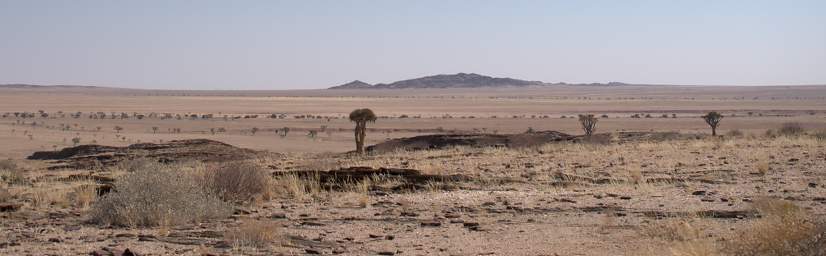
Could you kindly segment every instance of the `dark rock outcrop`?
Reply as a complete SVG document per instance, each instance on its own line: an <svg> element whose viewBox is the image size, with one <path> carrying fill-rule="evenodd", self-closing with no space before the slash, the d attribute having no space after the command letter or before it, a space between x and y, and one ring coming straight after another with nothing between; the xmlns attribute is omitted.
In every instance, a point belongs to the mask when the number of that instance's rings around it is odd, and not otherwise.
<svg viewBox="0 0 826 256"><path fill-rule="evenodd" d="M142 158L154 160L161 162L175 162L192 160L210 162L230 161L248 159L257 156L261 152L236 147L221 142L205 139L193 139L189 140L177 140L164 143L145 143L133 144L126 147L119 147L95 145L82 145L74 147L65 148L59 151L44 151L36 152L27 158L31 160L53 160L53 165L49 169L70 168L87 168L92 169L103 166L111 166L127 160Z"/></svg>
<svg viewBox="0 0 826 256"><path fill-rule="evenodd" d="M457 146L480 147L504 147L515 148L537 146L552 142L568 141L574 139L574 136L555 131L543 131L539 132L535 132L516 134L441 134L427 135L396 139L391 140L367 147L367 152L388 152L400 149L405 150L416 150L439 149Z"/></svg>

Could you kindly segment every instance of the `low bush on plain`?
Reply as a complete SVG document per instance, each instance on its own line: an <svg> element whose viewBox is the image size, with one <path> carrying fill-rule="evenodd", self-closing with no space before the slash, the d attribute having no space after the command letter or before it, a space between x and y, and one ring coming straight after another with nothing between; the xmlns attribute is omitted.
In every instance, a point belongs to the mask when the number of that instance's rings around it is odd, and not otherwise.
<svg viewBox="0 0 826 256"><path fill-rule="evenodd" d="M268 173L258 166L252 163L242 162L235 162L218 167L207 171L206 176L206 181L208 189L223 200L231 202L251 202L258 198L270 198L270 193L271 179Z"/></svg>
<svg viewBox="0 0 826 256"><path fill-rule="evenodd" d="M192 171L183 169L179 166L159 166L155 168L140 169L126 175L115 183L115 191L108 194L99 199L93 206L90 213L90 221L94 223L110 225L136 227L177 225L227 217L231 214L232 207L204 189L202 178Z"/></svg>
<svg viewBox="0 0 826 256"><path fill-rule="evenodd" d="M779 134L785 136L797 136L803 134L805 131L802 127L800 123L792 122L788 122L790 123L784 123L778 131Z"/></svg>

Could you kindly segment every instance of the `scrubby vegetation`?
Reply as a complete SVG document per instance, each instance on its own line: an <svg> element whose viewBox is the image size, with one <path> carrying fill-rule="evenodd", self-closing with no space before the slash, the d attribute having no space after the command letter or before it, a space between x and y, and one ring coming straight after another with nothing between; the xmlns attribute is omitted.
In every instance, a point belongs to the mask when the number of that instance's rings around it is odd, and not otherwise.
<svg viewBox="0 0 826 256"><path fill-rule="evenodd" d="M208 169L205 173L206 186L215 194L225 201L234 202L251 202L257 199L268 199L271 195L272 184L270 174L257 165L246 162L232 162L213 169Z"/></svg>
<svg viewBox="0 0 826 256"><path fill-rule="evenodd" d="M588 114L584 115L579 115L578 118L579 123L585 134L585 135L590 137L594 132L596 128L596 126L598 119L592 114Z"/></svg>
<svg viewBox="0 0 826 256"><path fill-rule="evenodd" d="M202 176L199 172L200 168L187 167L178 165L151 165L128 174L118 180L115 184L116 190L104 196L94 205L90 214L90 221L100 224L135 227L178 225L219 218L224 218L231 213L230 205L220 200L218 196L208 192L202 182Z"/></svg>
<svg viewBox="0 0 826 256"><path fill-rule="evenodd" d="M720 114L712 111L703 116L702 117L712 130L712 136L716 136L717 134L717 129L720 124L720 122L723 118L723 115Z"/></svg>
<svg viewBox="0 0 826 256"><path fill-rule="evenodd" d="M802 135L805 131L801 124L796 122L790 122L788 123L784 123L778 131L779 134L785 136L797 136Z"/></svg>

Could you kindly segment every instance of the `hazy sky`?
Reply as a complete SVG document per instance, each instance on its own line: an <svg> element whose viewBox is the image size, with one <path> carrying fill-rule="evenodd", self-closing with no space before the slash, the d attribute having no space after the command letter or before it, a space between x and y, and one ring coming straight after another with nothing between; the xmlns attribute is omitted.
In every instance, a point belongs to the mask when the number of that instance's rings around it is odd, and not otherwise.
<svg viewBox="0 0 826 256"><path fill-rule="evenodd" d="M0 83L73 84L145 88L194 89L282 89L323 88L357 79L371 83L388 82L427 75L468 72L550 82L606 82L761 85L766 84L826 84L826 1L695 0L691 1L480 1L201 1L74 1L0 0Z"/></svg>

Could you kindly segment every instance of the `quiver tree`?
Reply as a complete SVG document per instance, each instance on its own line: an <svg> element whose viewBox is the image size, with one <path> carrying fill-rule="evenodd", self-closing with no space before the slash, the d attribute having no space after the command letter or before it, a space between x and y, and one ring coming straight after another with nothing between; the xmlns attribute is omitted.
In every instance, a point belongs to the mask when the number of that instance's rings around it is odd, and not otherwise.
<svg viewBox="0 0 826 256"><path fill-rule="evenodd" d="M712 135L714 136L718 135L716 133L717 126L718 127L720 122L723 117L722 115L716 112L712 111L702 117L712 130Z"/></svg>
<svg viewBox="0 0 826 256"><path fill-rule="evenodd" d="M579 119L578 120L586 136L591 136L595 130L598 119L592 114L588 114L586 115L579 115Z"/></svg>
<svg viewBox="0 0 826 256"><path fill-rule="evenodd" d="M373 111L369 109L366 108L362 109L357 109L352 111L349 116L349 120L356 124L354 131L355 140L357 153L364 154L364 143L366 135L366 128L368 122L376 122L377 118Z"/></svg>

